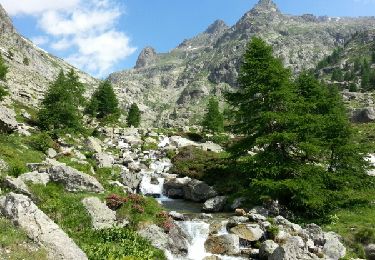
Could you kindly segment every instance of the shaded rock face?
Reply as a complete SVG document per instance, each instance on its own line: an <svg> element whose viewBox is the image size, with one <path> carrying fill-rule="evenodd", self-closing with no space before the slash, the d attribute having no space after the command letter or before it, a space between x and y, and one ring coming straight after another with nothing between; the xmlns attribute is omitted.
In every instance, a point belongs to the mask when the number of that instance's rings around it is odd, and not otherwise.
<svg viewBox="0 0 375 260"><path fill-rule="evenodd" d="M83 260L87 259L85 254L64 232L27 197L26 196L13 193L10 193L0 198L0 211L3 215L11 220L16 225L23 229L31 240L42 245L46 248L50 259L63 260L68 260L72 259Z"/></svg>
<svg viewBox="0 0 375 260"><path fill-rule="evenodd" d="M206 29L205 33L210 34L219 34L223 32L229 28L225 23L223 20L217 20Z"/></svg>
<svg viewBox="0 0 375 260"><path fill-rule="evenodd" d="M0 133L10 133L16 131L18 127L18 124L15 117L16 117L16 115L14 111L10 109L0 105Z"/></svg>
<svg viewBox="0 0 375 260"><path fill-rule="evenodd" d="M206 201L203 206L203 211L208 212L218 212L223 211L224 208L227 200L227 197L225 196L219 196L215 197Z"/></svg>
<svg viewBox="0 0 375 260"><path fill-rule="evenodd" d="M157 56L155 49L151 47L147 47L143 49L138 58L135 68L142 68L147 66L151 64Z"/></svg>
<svg viewBox="0 0 375 260"><path fill-rule="evenodd" d="M360 109L352 111L351 121L354 123L365 123L374 122L375 120L375 109L371 107L367 107L369 108Z"/></svg>
<svg viewBox="0 0 375 260"><path fill-rule="evenodd" d="M93 177L84 173L78 171L71 167L62 165L58 165L51 168L49 172L51 181L55 182L60 183L64 186L66 190L73 192L77 192L81 191L92 192L100 193L104 191L103 186Z"/></svg>
<svg viewBox="0 0 375 260"><path fill-rule="evenodd" d="M365 247L366 258L369 260L375 260L375 244L370 244Z"/></svg>
<svg viewBox="0 0 375 260"><path fill-rule="evenodd" d="M187 185L183 187L184 194L184 198L188 200L196 201L197 202L201 202L216 196L217 192L211 187L207 184L201 181L197 180L191 180Z"/></svg>

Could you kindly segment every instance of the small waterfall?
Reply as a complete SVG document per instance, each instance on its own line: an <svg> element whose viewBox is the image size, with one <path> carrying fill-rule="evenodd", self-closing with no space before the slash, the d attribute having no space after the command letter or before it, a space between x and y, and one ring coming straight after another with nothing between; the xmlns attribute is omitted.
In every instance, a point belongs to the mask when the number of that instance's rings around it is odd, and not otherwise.
<svg viewBox="0 0 375 260"><path fill-rule="evenodd" d="M209 224L202 221L186 221L182 222L177 223L181 228L188 236L190 240L187 259L191 260L195 260L202 259L205 257L211 255L207 253L206 253L205 249L204 244L208 237L209 233Z"/></svg>
<svg viewBox="0 0 375 260"><path fill-rule="evenodd" d="M153 178L150 176L144 175L140 184L140 192L144 195L150 195L155 197L159 197L162 196L164 183L165 179L163 178Z"/></svg>

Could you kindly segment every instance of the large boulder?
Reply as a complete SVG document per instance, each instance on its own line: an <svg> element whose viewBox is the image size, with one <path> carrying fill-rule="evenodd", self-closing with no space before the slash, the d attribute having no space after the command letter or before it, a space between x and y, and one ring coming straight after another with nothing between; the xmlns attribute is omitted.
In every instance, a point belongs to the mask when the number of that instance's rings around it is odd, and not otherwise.
<svg viewBox="0 0 375 260"><path fill-rule="evenodd" d="M27 186L20 178L15 178L10 176L6 176L3 181L3 186L8 188L14 191L15 192L23 194L27 196L31 196L32 195Z"/></svg>
<svg viewBox="0 0 375 260"><path fill-rule="evenodd" d="M97 153L94 155L94 159L97 161L99 169L100 168L108 168L112 167L115 162L115 160L113 156L109 154L105 153Z"/></svg>
<svg viewBox="0 0 375 260"><path fill-rule="evenodd" d="M183 256L187 254L188 250L188 245L186 240L180 229L173 230L173 228L171 230L172 233L171 236L165 233L163 229L153 224L154 225L149 225L138 230L138 234L142 237L150 241L153 246L159 249L163 250L167 250L173 254Z"/></svg>
<svg viewBox="0 0 375 260"><path fill-rule="evenodd" d="M373 107L369 107L367 108L359 109L352 111L351 120L354 123L367 123L375 121L375 110Z"/></svg>
<svg viewBox="0 0 375 260"><path fill-rule="evenodd" d="M63 165L59 165L57 166L53 166L49 171L51 181L62 184L65 188L67 190L71 192L82 192L80 191L89 192L94 192L99 193L104 192L103 186L93 177L87 174L81 172L71 167Z"/></svg>
<svg viewBox="0 0 375 260"><path fill-rule="evenodd" d="M108 208L106 204L102 202L99 198L95 197L90 197L82 199L82 202L92 219L92 224L94 229L103 229L110 228L114 226L117 226L116 217L116 212ZM125 224L127 223L122 223Z"/></svg>
<svg viewBox="0 0 375 260"><path fill-rule="evenodd" d="M323 253L331 259L333 260L337 260L343 258L346 254L346 249L344 245L340 242L340 237L335 233L333 232L329 232L324 234L325 243L323 249Z"/></svg>
<svg viewBox="0 0 375 260"><path fill-rule="evenodd" d="M237 235L238 236L243 239L250 241L256 241L260 240L263 236L264 235L264 231L262 230L258 224L240 224L230 229L230 232Z"/></svg>
<svg viewBox="0 0 375 260"><path fill-rule="evenodd" d="M127 170L125 170L121 173L122 183L129 188L134 191L138 190L138 189L143 177L143 173L139 172L131 172Z"/></svg>
<svg viewBox="0 0 375 260"><path fill-rule="evenodd" d="M301 237L297 236L294 236L289 238L286 242L278 246L268 258L268 260L276 260L289 259L287 260L302 259L306 260L309 259L320 259L312 254L311 254L305 250L304 251L305 244Z"/></svg>
<svg viewBox="0 0 375 260"><path fill-rule="evenodd" d="M45 185L50 181L50 177L48 173L44 172L38 172L36 171L32 172L24 173L17 178L20 179L24 182L30 182L34 184L40 184Z"/></svg>
<svg viewBox="0 0 375 260"><path fill-rule="evenodd" d="M225 235L215 236L211 236L206 240L204 245L207 252L214 254L218 254L235 255L240 253L239 238L238 236L231 234L223 234Z"/></svg>
<svg viewBox="0 0 375 260"><path fill-rule="evenodd" d="M227 197L225 196L217 196L206 201L203 206L203 211L208 212L218 212L223 211L227 201Z"/></svg>
<svg viewBox="0 0 375 260"><path fill-rule="evenodd" d="M188 146L199 146L199 144L186 138L184 138L180 136L173 136L169 138L170 142L170 145L174 146L178 148L180 148Z"/></svg>
<svg viewBox="0 0 375 260"><path fill-rule="evenodd" d="M273 253L276 249L277 248L279 247L277 243L276 243L272 240L267 240L262 243L260 248L259 249L259 258L262 260L267 260Z"/></svg>
<svg viewBox="0 0 375 260"><path fill-rule="evenodd" d="M164 187L164 195L165 195L170 198L177 199L184 198L184 188L191 180L190 178L186 177L184 178L170 178L165 180Z"/></svg>
<svg viewBox="0 0 375 260"><path fill-rule="evenodd" d="M366 259L371 260L375 260L375 244L370 244L365 247Z"/></svg>
<svg viewBox="0 0 375 260"><path fill-rule="evenodd" d="M1 214L10 219L16 225L23 229L29 238L35 242L44 246L47 250L49 259L64 260L76 259L77 260L84 260L88 258L83 251L76 245L72 239L71 239L46 215L27 197L23 195L12 193L10 193L0 198L0 210Z"/></svg>
<svg viewBox="0 0 375 260"><path fill-rule="evenodd" d="M207 184L205 182L193 179L191 181L186 184L183 188L184 193L184 197L185 199L194 201L198 202L202 202L211 198L215 197L217 194L213 187L211 187Z"/></svg>
<svg viewBox="0 0 375 260"><path fill-rule="evenodd" d="M97 138L91 136L86 139L85 144L88 150L92 152L99 153L103 152L102 151L101 145L101 141Z"/></svg>
<svg viewBox="0 0 375 260"><path fill-rule="evenodd" d="M1 105L0 106L0 132L6 133L10 133L16 131L18 128L18 124L16 120L16 115L14 111Z"/></svg>

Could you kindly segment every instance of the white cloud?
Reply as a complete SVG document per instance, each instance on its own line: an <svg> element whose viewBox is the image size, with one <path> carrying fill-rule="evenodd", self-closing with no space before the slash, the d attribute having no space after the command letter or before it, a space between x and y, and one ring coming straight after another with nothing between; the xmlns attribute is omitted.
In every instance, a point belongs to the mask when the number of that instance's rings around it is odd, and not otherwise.
<svg viewBox="0 0 375 260"><path fill-rule="evenodd" d="M62 0L64 1L56 0L1 0L0 2L10 15L36 15L46 11L55 10L68 10L74 8L78 6L81 0Z"/></svg>
<svg viewBox="0 0 375 260"><path fill-rule="evenodd" d="M49 47L57 51L64 51L66 54L65 58L74 65L96 76L101 77L105 76L119 62L123 60L135 52L136 48L131 45L129 37L123 32L116 28L119 19L123 13L115 0L66 0L62 1L50 0L0 0L0 2L11 15L29 15L34 16L37 20L38 26L47 37L37 37L32 40L38 45L49 44Z"/></svg>

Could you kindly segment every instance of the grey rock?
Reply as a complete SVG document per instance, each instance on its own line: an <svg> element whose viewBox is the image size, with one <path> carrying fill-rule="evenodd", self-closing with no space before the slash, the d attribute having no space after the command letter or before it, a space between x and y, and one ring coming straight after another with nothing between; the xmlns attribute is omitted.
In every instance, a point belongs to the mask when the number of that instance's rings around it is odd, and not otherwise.
<svg viewBox="0 0 375 260"><path fill-rule="evenodd" d="M262 230L258 224L240 224L230 229L230 232L237 235L238 236L243 239L250 241L256 241L260 240L263 236L264 235L264 231Z"/></svg>
<svg viewBox="0 0 375 260"><path fill-rule="evenodd" d="M88 150L92 152L99 153L101 153L102 152L101 141L97 138L91 136L86 139L85 144Z"/></svg>
<svg viewBox="0 0 375 260"><path fill-rule="evenodd" d="M18 179L20 179L24 182L30 182L34 184L40 184L45 185L50 181L50 177L48 173L44 172L39 172L35 171L33 172L25 173L19 176Z"/></svg>
<svg viewBox="0 0 375 260"><path fill-rule="evenodd" d="M375 244L370 244L365 247L366 258L369 260L375 260Z"/></svg>
<svg viewBox="0 0 375 260"><path fill-rule="evenodd" d="M164 185L164 195L165 195L170 198L177 199L184 198L184 188L191 180L192 179L185 177L187 178L170 178L165 180Z"/></svg>
<svg viewBox="0 0 375 260"><path fill-rule="evenodd" d="M121 175L122 179L122 183L126 186L133 190L137 190L138 189L143 177L143 174L139 172L135 172L123 171Z"/></svg>
<svg viewBox="0 0 375 260"><path fill-rule="evenodd" d="M71 167L63 165L59 165L57 166L53 166L49 171L50 179L54 182L60 183L64 186L66 190L73 192L81 192L79 191L102 193L104 190L103 186L93 177L87 174L81 172Z"/></svg>
<svg viewBox="0 0 375 260"><path fill-rule="evenodd" d="M145 67L151 64L157 57L157 55L155 49L151 47L145 47L141 52L137 60L135 68L138 69Z"/></svg>
<svg viewBox="0 0 375 260"><path fill-rule="evenodd" d="M314 258L314 256L310 254L305 250L304 249L304 244L303 239L297 236L293 236L295 237L290 237L286 242L275 249L268 259L271 260L279 260L283 259L287 260L302 259L319 259L316 255Z"/></svg>
<svg viewBox="0 0 375 260"><path fill-rule="evenodd" d="M225 196L218 196L207 200L204 204L203 207L203 211L208 212L219 212L223 211L227 201L227 197Z"/></svg>
<svg viewBox="0 0 375 260"><path fill-rule="evenodd" d="M92 219L92 224L94 229L102 229L111 228L115 226L119 226L117 225L116 216L116 212L108 208L105 203L102 202L99 198L95 197L94 197L83 198L82 202ZM125 223L127 222L122 222L122 227Z"/></svg>
<svg viewBox="0 0 375 260"><path fill-rule="evenodd" d="M49 148L47 151L47 156L50 158L55 158L57 156L57 152L52 148Z"/></svg>
<svg viewBox="0 0 375 260"><path fill-rule="evenodd" d="M187 247L187 242L182 234L179 234L180 230L172 228L172 236L170 236L164 232L161 228L155 225L150 225L138 230L138 234L142 237L150 241L153 246L159 249L163 250L167 250L177 255L186 255L188 250Z"/></svg>
<svg viewBox="0 0 375 260"><path fill-rule="evenodd" d="M173 219L177 221L182 221L186 220L186 216L185 218L184 214L179 213L175 211L171 211L170 213L169 211L169 216Z"/></svg>
<svg viewBox="0 0 375 260"><path fill-rule="evenodd" d="M31 240L42 245L46 248L50 259L63 260L72 260L70 259L84 260L88 258L83 251L76 245L72 239L71 239L46 215L27 197L23 195L12 193L10 193L5 196L0 198L0 211L3 215L11 220L16 225L23 229Z"/></svg>
<svg viewBox="0 0 375 260"><path fill-rule="evenodd" d="M242 198L238 198L234 199L234 200L230 207L233 211L234 210L243 206L241 205L245 202L246 198L240 197Z"/></svg>
<svg viewBox="0 0 375 260"><path fill-rule="evenodd" d="M214 254L236 255L240 253L239 242L239 237L235 235L231 234L223 234L225 235L215 236L211 236L206 240L204 245L207 252Z"/></svg>
<svg viewBox="0 0 375 260"><path fill-rule="evenodd" d="M337 260L343 258L346 254L346 250L345 246L341 243L340 239L341 239L338 235L332 232L329 232L324 234L325 243L323 249L323 253L329 257L330 259Z"/></svg>
<svg viewBox="0 0 375 260"><path fill-rule="evenodd" d="M238 225L241 224L249 222L249 218L245 216L232 216L234 217L230 217L227 224L227 228L229 229Z"/></svg>
<svg viewBox="0 0 375 260"><path fill-rule="evenodd" d="M262 243L260 248L259 251L259 258L262 260L267 260L279 246L279 245L272 240L267 240Z"/></svg>
<svg viewBox="0 0 375 260"><path fill-rule="evenodd" d="M307 233L309 238L313 240L315 245L322 246L323 246L325 242L323 230L322 232L322 228L315 224L307 224L305 230Z"/></svg>
<svg viewBox="0 0 375 260"><path fill-rule="evenodd" d="M115 160L113 156L109 154L105 153L97 153L94 155L94 159L97 161L99 169L100 168L108 168L112 167L115 162Z"/></svg>
<svg viewBox="0 0 375 260"><path fill-rule="evenodd" d="M211 187L202 181L196 180L195 181L194 179L189 182L183 188L184 194L184 198L188 200L196 201L197 202L201 202L214 197L217 195L217 192Z"/></svg>
<svg viewBox="0 0 375 260"><path fill-rule="evenodd" d="M14 111L8 108L1 105L0 106L0 132L6 133L10 133L16 131L18 127L18 124L16 120L16 115Z"/></svg>
<svg viewBox="0 0 375 260"><path fill-rule="evenodd" d="M368 108L359 109L352 111L351 120L354 123L367 123L375 121L375 109L372 107L366 107Z"/></svg>
<svg viewBox="0 0 375 260"><path fill-rule="evenodd" d="M9 188L15 192L23 194L27 196L31 196L32 195L27 186L20 178L15 178L10 176L6 176L3 181L3 186Z"/></svg>

